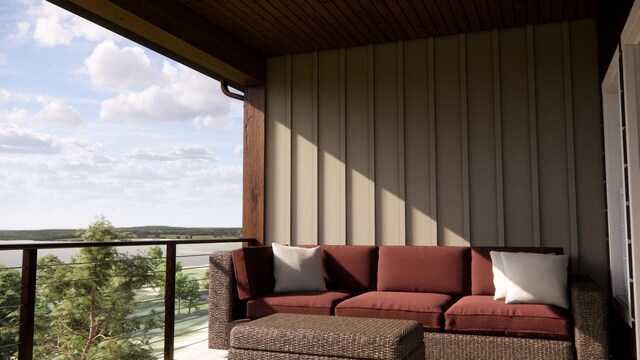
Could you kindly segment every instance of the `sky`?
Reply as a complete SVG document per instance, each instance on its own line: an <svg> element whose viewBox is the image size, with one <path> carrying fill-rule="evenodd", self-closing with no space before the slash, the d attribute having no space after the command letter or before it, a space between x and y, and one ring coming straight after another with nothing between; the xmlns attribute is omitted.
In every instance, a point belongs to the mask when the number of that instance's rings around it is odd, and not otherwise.
<svg viewBox="0 0 640 360"><path fill-rule="evenodd" d="M0 229L27 229L84 228L101 213L116 226L160 225L194 227L241 227L242 147L242 103L222 95L219 82L208 77L44 1L28 0L1 0L0 5Z"/></svg>

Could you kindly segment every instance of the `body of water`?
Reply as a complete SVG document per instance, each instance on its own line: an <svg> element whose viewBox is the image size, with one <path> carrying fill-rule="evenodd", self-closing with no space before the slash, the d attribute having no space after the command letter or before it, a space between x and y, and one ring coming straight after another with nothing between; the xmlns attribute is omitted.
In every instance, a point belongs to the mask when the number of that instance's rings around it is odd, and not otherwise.
<svg viewBox="0 0 640 360"><path fill-rule="evenodd" d="M177 245L176 250L178 259L184 267L193 266L200 266L207 265L209 261L208 257L211 252L216 251L233 250L241 247L242 243L224 243L220 244L191 244ZM0 250L0 264L10 267L21 267L22 257L22 251L16 250L4 251ZM38 250L38 258L51 254L58 256L63 262L69 262L72 256L76 254L79 249L75 248L67 249L44 249ZM146 253L150 246L129 246L117 248L121 253L125 253L133 255ZM7 240L0 243L6 242L15 243L31 243L31 240ZM161 246L165 255L166 251L165 246ZM156 239L135 239L138 240L158 240Z"/></svg>

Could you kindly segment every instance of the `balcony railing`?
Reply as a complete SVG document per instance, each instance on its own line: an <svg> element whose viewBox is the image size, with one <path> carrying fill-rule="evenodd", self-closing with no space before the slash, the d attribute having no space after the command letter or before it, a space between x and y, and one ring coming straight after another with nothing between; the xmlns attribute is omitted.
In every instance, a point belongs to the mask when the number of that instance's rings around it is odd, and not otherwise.
<svg viewBox="0 0 640 360"><path fill-rule="evenodd" d="M22 254L22 264L15 269L21 269L20 304L12 307L19 308L19 330L17 342L6 344L0 344L0 347L17 349L19 360L30 360L34 358L34 336L36 329L36 319L37 293L38 287L46 284L37 284L38 264L38 250L100 248L111 247L117 249L135 246L140 247L165 246L166 256L162 257L165 262L164 271L165 275L164 288L159 294L164 293L164 305L163 338L148 342L147 345L162 341L164 343L163 354L164 359L174 359L174 337L203 329L192 329L176 334L175 330L176 316L176 301L176 269L177 259L198 256L206 256L209 252L177 256L177 247L181 245L203 245L239 243L249 245L255 245L255 239L234 238L232 239L221 239L199 240L187 239L181 240L167 239L131 240L104 242L88 242L66 241L44 242L0 242L0 252L20 250ZM68 282L93 280L73 277L64 280ZM152 316L156 313L152 312L137 316L138 319ZM88 265L75 263L63 263L56 266ZM5 322L0 324L0 331L10 326ZM195 278L187 281L206 281L206 279ZM135 301L137 305L154 300ZM42 272L55 265L43 266ZM114 295L114 293L101 294L101 296ZM87 295L79 294L79 298Z"/></svg>

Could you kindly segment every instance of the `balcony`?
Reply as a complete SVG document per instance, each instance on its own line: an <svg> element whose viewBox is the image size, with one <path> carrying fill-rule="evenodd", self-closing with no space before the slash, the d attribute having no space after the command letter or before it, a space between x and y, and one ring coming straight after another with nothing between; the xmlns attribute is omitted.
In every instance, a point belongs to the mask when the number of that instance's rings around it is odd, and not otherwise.
<svg viewBox="0 0 640 360"><path fill-rule="evenodd" d="M127 346L132 345L145 350L136 354L142 358L187 359L224 358L227 352L207 349L208 290L208 256L211 251L232 249L247 244L255 244L253 239L234 238L202 240L126 240L102 242L9 242L0 244L0 252L15 252L17 265L0 269L0 276L5 280L12 279L16 282L6 293L4 310L0 315L4 317L0 331L0 352L11 359L66 358L97 358L132 354ZM17 260L19 252L23 253L21 261Z"/></svg>

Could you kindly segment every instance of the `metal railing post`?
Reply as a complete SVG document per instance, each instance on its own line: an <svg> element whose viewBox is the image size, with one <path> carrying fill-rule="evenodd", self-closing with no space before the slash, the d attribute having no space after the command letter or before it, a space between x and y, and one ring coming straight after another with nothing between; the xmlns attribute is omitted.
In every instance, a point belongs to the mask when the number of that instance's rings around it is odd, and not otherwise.
<svg viewBox="0 0 640 360"><path fill-rule="evenodd" d="M176 255L176 243L166 244L166 249L167 253L166 258L166 266L165 297L164 340L164 360L173 360L174 350L174 337L175 315L175 289Z"/></svg>
<svg viewBox="0 0 640 360"><path fill-rule="evenodd" d="M37 249L23 249L22 272L20 320L18 360L31 360L33 357L33 344L34 336L35 314L36 280L37 266Z"/></svg>

